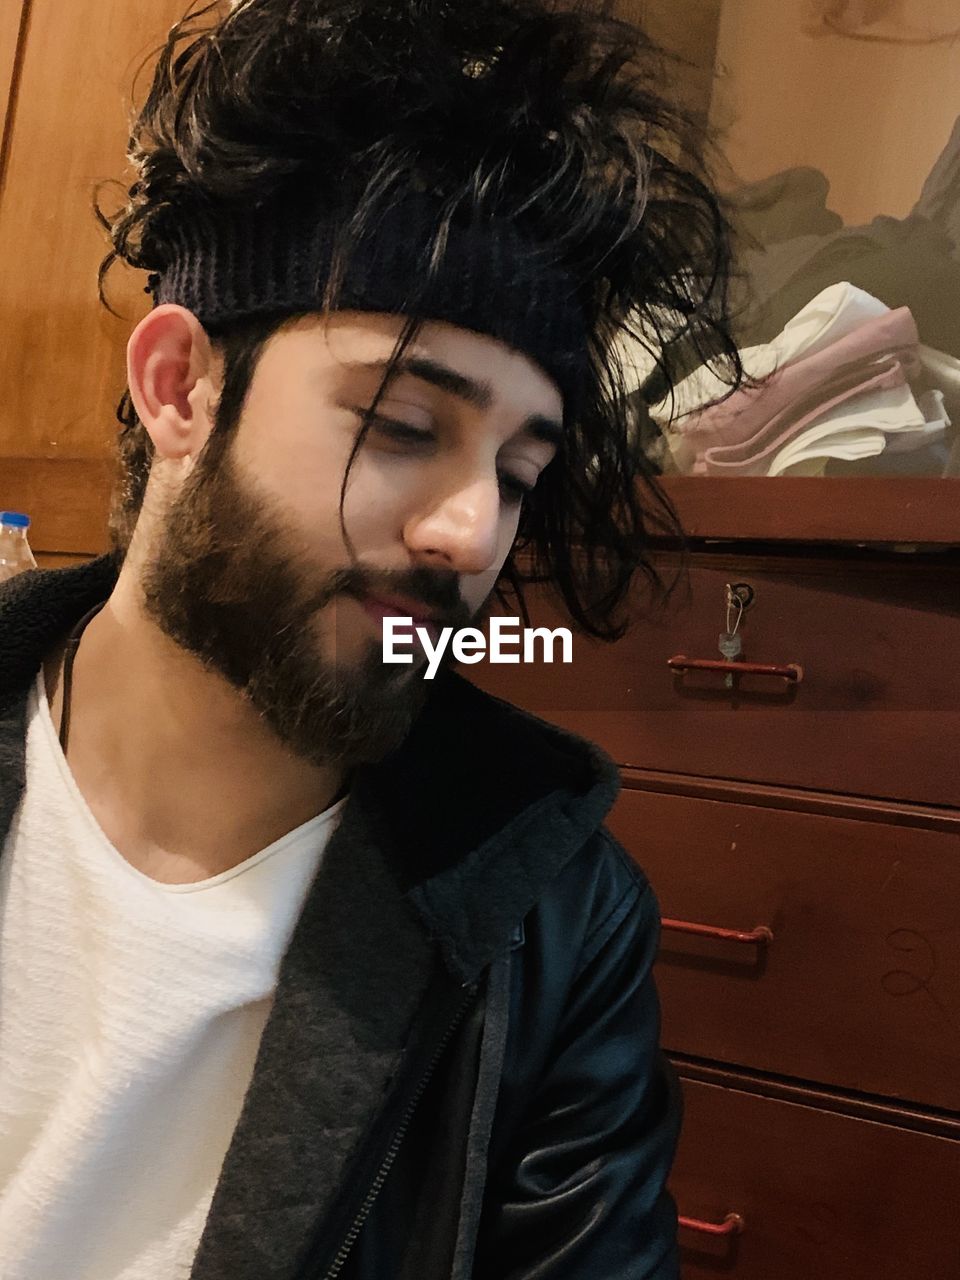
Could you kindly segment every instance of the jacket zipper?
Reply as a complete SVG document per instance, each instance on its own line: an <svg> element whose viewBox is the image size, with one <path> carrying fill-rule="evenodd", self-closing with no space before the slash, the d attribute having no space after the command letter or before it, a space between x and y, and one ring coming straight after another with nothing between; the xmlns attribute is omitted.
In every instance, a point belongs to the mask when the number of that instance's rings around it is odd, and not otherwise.
<svg viewBox="0 0 960 1280"><path fill-rule="evenodd" d="M362 1204L344 1238L330 1267L325 1274L323 1280L335 1280L342 1270L394 1162L419 1102L431 1079L443 1054L463 1020L478 992L478 984L471 984L418 1083L395 1131L387 1151Z"/></svg>

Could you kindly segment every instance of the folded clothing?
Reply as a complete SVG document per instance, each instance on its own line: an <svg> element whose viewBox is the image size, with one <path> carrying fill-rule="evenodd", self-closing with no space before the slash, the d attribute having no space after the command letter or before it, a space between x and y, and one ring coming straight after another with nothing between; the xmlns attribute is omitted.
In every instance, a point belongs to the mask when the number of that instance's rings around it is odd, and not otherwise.
<svg viewBox="0 0 960 1280"><path fill-rule="evenodd" d="M919 339L910 311L903 307L868 319L851 332L772 373L758 385L743 387L720 403L687 415L673 424L673 431L694 450L694 469L701 469L708 451L747 445L749 454L766 448L771 440L810 422L812 413L819 415L850 399L855 392L902 385L919 366ZM741 461L747 453L736 455Z"/></svg>
<svg viewBox="0 0 960 1280"><path fill-rule="evenodd" d="M871 425L886 416L888 429L922 426L922 419L908 386L906 365L895 354L854 363L838 370L830 379L815 385L763 423L753 435L737 444L702 448L693 468L695 473L737 475L770 475L779 454L794 441L809 443L832 432L870 429L862 420L865 414ZM877 438L876 453L884 449L883 432L874 427L870 433Z"/></svg>
<svg viewBox="0 0 960 1280"><path fill-rule="evenodd" d="M896 406L890 403L890 393L883 391L858 398L855 405L837 416L830 416L795 436L773 457L766 475L839 475L829 464L842 462L852 469L851 474L941 474L948 455L944 437L950 422L944 408L942 394L933 390L914 399L908 388L902 388L903 403ZM926 471L918 470L918 463L903 460L918 454L926 458ZM879 463L888 459L900 459L899 463Z"/></svg>
<svg viewBox="0 0 960 1280"><path fill-rule="evenodd" d="M825 349L860 327L868 320L889 314L890 308L869 294L842 280L823 290L793 317L771 342L743 349L740 354L744 368L752 380L764 379L777 370ZM678 384L670 396L650 405L649 413L657 421L663 423L679 419L726 396L730 387L708 366L702 365Z"/></svg>
<svg viewBox="0 0 960 1280"><path fill-rule="evenodd" d="M960 363L921 345L913 317L907 308L889 309L883 303L844 281L827 288L789 322L774 341L742 352L750 383L720 402L722 384L708 368L702 368L678 385L674 401L687 410L671 422L668 401L651 406L651 417L665 426L671 469L685 473L734 476L825 475L828 461L865 465L886 452L904 455L942 442L951 418L938 385L946 367L951 393L960 386Z"/></svg>

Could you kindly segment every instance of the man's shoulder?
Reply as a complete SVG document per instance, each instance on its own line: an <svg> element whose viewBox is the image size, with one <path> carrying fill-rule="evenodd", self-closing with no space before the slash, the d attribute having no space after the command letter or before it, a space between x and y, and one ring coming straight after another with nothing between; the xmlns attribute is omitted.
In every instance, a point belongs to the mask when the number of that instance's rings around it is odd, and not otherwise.
<svg viewBox="0 0 960 1280"><path fill-rule="evenodd" d="M556 941L561 941L560 950L575 967L576 972L581 972L616 934L623 938L624 946L637 947L650 954L659 942L660 914L657 898L644 871L605 826L600 826L584 843L559 874L544 890L528 923L535 936L542 938L552 952L557 953Z"/></svg>
<svg viewBox="0 0 960 1280"><path fill-rule="evenodd" d="M653 901L654 895L650 883L641 866L612 834L605 825L601 825L585 843L558 879L555 886L557 893L579 895L582 901L589 902L593 919L601 925L616 913L634 905L642 898Z"/></svg>

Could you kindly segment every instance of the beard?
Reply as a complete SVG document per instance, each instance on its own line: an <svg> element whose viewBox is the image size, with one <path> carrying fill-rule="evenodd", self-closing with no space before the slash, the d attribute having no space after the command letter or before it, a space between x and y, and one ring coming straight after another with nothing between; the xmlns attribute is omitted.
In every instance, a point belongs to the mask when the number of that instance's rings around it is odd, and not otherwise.
<svg viewBox="0 0 960 1280"><path fill-rule="evenodd" d="M229 682L247 700L280 740L299 757L318 766L351 766L380 760L402 743L431 691L415 656L413 666L384 664L380 639L364 642L359 656L324 655L317 616L344 596L362 600L366 594L407 596L437 611L440 625L464 626L472 616L460 600L457 573L419 568L401 573L375 573L355 564L323 574L308 574L278 503L253 491L239 475L229 445L214 433L166 514L159 537L142 569L141 584L146 613L172 641Z"/></svg>

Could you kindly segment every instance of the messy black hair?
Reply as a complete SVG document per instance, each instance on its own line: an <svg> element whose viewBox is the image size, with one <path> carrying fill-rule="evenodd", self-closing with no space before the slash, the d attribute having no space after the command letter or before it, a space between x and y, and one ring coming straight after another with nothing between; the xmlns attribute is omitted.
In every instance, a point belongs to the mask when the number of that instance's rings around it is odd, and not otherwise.
<svg viewBox="0 0 960 1280"><path fill-rule="evenodd" d="M684 542L677 515L637 442L639 403L623 341L646 353L668 388L672 385L669 354L683 338L733 387L744 376L728 323L729 226L704 164L702 136L665 92L668 59L637 28L587 4L556 0L239 0L226 11L220 0L193 8L172 28L157 60L150 90L132 128L129 153L137 175L117 213L97 212L113 243L100 268L99 291L114 260L161 274L171 259L170 227L200 202L233 205L325 178L348 191L351 215L340 229L324 306L333 310L352 245L404 189L428 190L439 198L431 278L441 275L450 219L475 212L512 220L574 280L587 329L589 363L574 406L567 405L564 444L522 509L519 531L499 584L501 602L509 589L524 613L523 586L533 581L549 583L577 628L605 640L622 635L633 576L640 569L658 594L665 587L648 553L652 536ZM153 448L126 392L119 408L121 473L110 520L114 549L125 554L145 491ZM224 398L234 409L219 416L217 430L237 418L262 345L287 317L269 314L226 324L209 336L225 358ZM430 277L404 311L407 321L380 390L430 312ZM361 425L341 488L341 528L347 476L377 405Z"/></svg>

